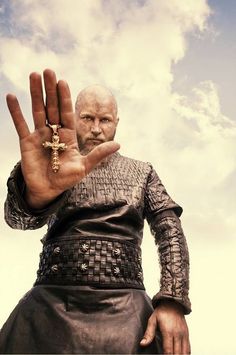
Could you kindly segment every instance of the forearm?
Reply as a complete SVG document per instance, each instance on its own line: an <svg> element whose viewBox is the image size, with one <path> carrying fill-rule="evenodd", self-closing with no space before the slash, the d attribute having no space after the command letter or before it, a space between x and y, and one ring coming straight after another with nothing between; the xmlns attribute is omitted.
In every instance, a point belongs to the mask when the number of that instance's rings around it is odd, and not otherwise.
<svg viewBox="0 0 236 355"><path fill-rule="evenodd" d="M189 255L186 240L181 225L180 221L173 211L167 211L165 212L155 218L152 223L152 227L155 237L155 241L158 246L161 270L160 290L153 298L153 306L156 307L162 300L169 299L179 303L183 306L184 313L187 314L191 312L191 305L188 297L189 285Z"/></svg>
<svg viewBox="0 0 236 355"><path fill-rule="evenodd" d="M13 170L8 180L7 184L8 188L8 192L7 197L4 208L5 214L5 220L9 226L15 229L20 229L24 230L29 229L36 229L41 227L46 224L48 219L60 206L68 194L68 192L63 194L49 205L43 209L34 210L30 207L25 198L26 187L22 173L20 163L18 163Z"/></svg>

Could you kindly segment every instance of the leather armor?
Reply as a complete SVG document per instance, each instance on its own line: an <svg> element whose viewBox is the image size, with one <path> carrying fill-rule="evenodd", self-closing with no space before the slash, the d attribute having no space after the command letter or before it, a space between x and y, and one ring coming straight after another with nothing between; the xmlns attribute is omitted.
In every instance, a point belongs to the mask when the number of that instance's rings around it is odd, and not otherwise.
<svg viewBox="0 0 236 355"><path fill-rule="evenodd" d="M135 248L140 248L143 236L144 219L147 219L157 244L161 269L160 290L152 299L155 308L162 299L172 299L181 304L186 315L191 312L191 305L188 297L189 283L189 260L188 249L179 218L183 209L171 199L157 174L151 164L128 158L116 153L101 163L78 184L61 195L45 209L35 211L30 209L24 199L24 192L25 184L21 171L20 162L16 165L8 181L8 195L5 204L5 219L12 228L25 229L36 229L48 223L48 232L43 239L43 243L49 243L58 238L79 238L102 239L120 242L127 242L133 244Z"/></svg>

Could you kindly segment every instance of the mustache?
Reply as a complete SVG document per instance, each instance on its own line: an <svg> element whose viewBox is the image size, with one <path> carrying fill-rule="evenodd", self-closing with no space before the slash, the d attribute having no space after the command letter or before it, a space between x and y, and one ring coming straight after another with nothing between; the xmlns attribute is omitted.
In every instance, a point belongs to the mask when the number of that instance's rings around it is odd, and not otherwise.
<svg viewBox="0 0 236 355"><path fill-rule="evenodd" d="M104 141L104 140L99 138L93 137L89 137L85 140L88 141L95 141L103 143Z"/></svg>

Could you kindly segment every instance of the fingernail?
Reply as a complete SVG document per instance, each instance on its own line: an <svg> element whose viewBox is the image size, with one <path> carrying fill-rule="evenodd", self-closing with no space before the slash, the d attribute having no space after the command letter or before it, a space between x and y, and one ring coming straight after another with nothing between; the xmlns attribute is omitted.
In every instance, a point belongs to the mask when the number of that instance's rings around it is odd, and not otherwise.
<svg viewBox="0 0 236 355"><path fill-rule="evenodd" d="M147 343L147 338L146 340L145 338L141 340L140 344L143 345Z"/></svg>

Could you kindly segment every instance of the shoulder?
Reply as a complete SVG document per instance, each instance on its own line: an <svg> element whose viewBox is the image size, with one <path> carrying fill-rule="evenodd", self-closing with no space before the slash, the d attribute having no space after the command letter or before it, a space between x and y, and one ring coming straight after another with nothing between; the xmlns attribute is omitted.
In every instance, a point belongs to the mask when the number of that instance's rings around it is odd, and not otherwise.
<svg viewBox="0 0 236 355"><path fill-rule="evenodd" d="M148 162L146 162L136 159L125 156L120 154L121 153L116 153L116 159L114 159L114 164L121 165L124 167L131 168L139 169L146 172L148 175L153 169L152 164Z"/></svg>

